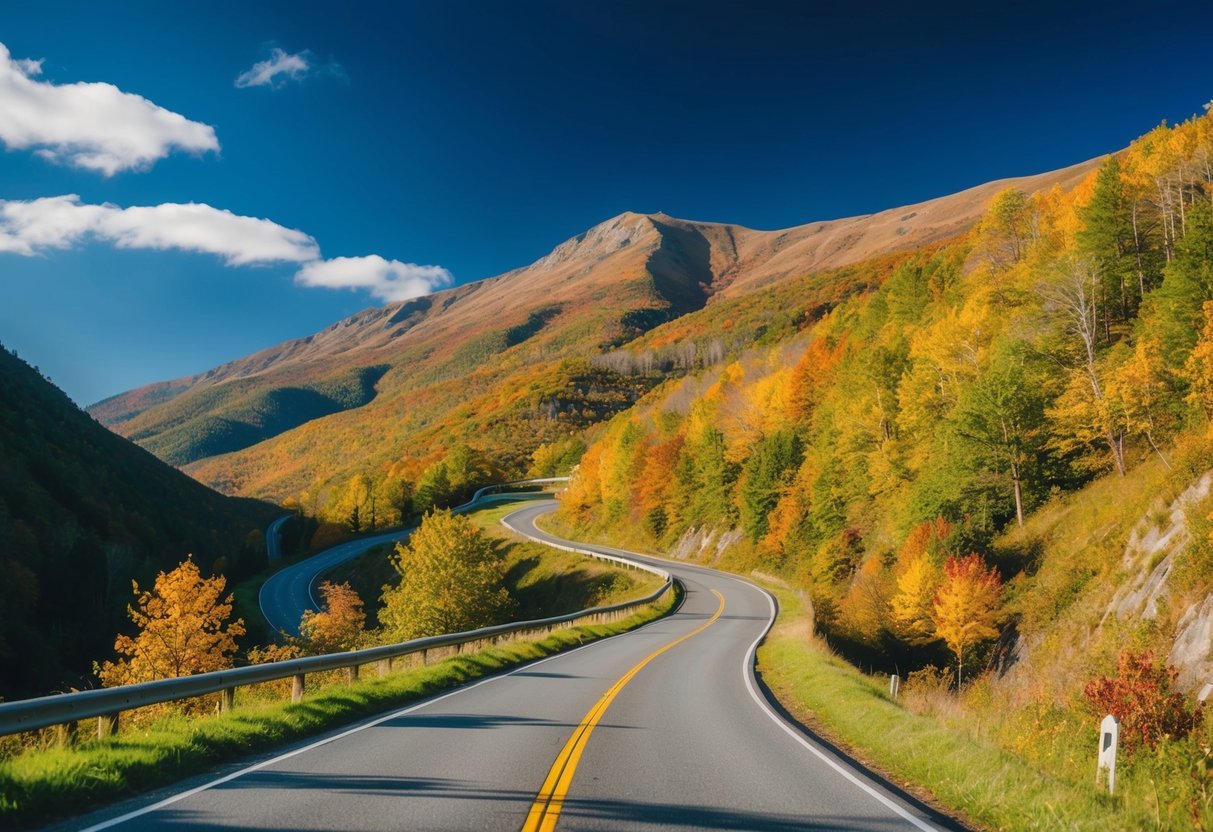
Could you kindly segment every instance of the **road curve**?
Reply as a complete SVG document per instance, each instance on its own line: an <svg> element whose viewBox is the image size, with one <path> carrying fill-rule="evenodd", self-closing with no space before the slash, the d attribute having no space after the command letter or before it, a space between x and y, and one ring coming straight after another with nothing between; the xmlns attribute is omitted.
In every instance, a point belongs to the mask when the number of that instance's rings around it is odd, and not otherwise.
<svg viewBox="0 0 1213 832"><path fill-rule="evenodd" d="M267 560L271 564L280 559L282 555L281 546L281 536L282 526L295 515L288 514L275 519L267 528L265 537Z"/></svg>
<svg viewBox="0 0 1213 832"><path fill-rule="evenodd" d="M248 766L77 820L73 829L191 830L224 827L247 829L588 830L924 830L947 828L844 758L840 758L776 716L758 690L753 675L753 652L772 621L775 604L767 593L744 581L709 569L645 558L605 547L574 545L655 562L677 575L687 592L678 611L645 627L531 664L385 715ZM535 518L555 505L546 500L510 514L508 523L527 534L555 541L533 526Z"/></svg>
<svg viewBox="0 0 1213 832"><path fill-rule="evenodd" d="M271 628L293 636L298 635L300 622L304 611L321 609L313 594L313 586L321 575L377 546L406 538L414 529L406 528L343 543L299 562L283 568L269 577L261 587L258 598L262 613Z"/></svg>
<svg viewBox="0 0 1213 832"><path fill-rule="evenodd" d="M258 598L261 612L272 630L297 637L302 616L307 609L317 610L321 608L315 589L321 576L340 565L365 553L374 547L407 539L415 528L409 527L361 538L337 545L282 569L270 576L261 587ZM541 495L531 492L504 494L489 493L497 489L509 486L544 485L567 481L567 477L555 477L488 485L477 490L469 501L450 510L454 513L463 513L501 498L515 500L529 499ZM271 562L279 552L281 527L291 514L274 521L267 530L267 553Z"/></svg>

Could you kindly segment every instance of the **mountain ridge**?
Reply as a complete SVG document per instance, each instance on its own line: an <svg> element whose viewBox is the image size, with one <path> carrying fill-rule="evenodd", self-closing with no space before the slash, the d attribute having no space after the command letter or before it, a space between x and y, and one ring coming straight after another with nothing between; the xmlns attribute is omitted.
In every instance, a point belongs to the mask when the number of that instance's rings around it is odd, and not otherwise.
<svg viewBox="0 0 1213 832"><path fill-rule="evenodd" d="M207 462L235 453L234 465L248 467L250 449L327 419L352 431L348 414L388 400L430 407L427 395L419 394L494 362L530 365L555 358L588 357L622 345L650 329L725 299L738 298L797 277L943 241L963 233L976 222L991 197L1005 186L1031 190L1073 186L1100 161L1092 159L1054 172L989 182L948 196L869 214L767 231L726 223L689 221L661 213L623 212L565 240L530 265L411 300L365 309L306 337L289 340L198 374L144 386L97 403L87 410L107 426L225 491L282 499L284 492L249 485L251 474L238 478L212 473L229 466ZM340 384L348 377L376 366L387 368L363 396L346 399L343 405L283 411L277 403L285 399L316 402L308 391ZM279 390L303 390L306 394L272 395Z"/></svg>

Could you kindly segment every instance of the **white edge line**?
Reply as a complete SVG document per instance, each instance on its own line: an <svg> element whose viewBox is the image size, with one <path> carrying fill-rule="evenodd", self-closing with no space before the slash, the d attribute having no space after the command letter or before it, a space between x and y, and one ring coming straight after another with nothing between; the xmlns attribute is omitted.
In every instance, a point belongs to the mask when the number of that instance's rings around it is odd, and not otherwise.
<svg viewBox="0 0 1213 832"><path fill-rule="evenodd" d="M491 676L420 702L362 723L340 733L317 741L237 771L114 818L84 828L79 832L99 832L161 809L197 794L272 765L421 709L486 684L503 679L545 663L609 641L620 636L636 633L662 621L663 617L626 631L565 650L535 661L525 663L507 672Z"/></svg>
<svg viewBox="0 0 1213 832"><path fill-rule="evenodd" d="M767 625L751 645L742 662L742 674L751 697L759 706L783 731L845 778L923 832L937 832L937 828L919 817L839 763L833 756L818 748L774 711L765 697L758 692L755 681L756 650L773 626L777 608L769 592L747 581L731 576L726 576L760 592L767 600L771 615Z"/></svg>
<svg viewBox="0 0 1213 832"><path fill-rule="evenodd" d="M742 578L695 564L695 566L759 592L768 601L770 616L763 630L750 646L742 661L742 673L748 692L764 713L792 738L850 782L867 793L879 802L923 832L938 832L937 828L915 815L899 803L842 765L830 754L818 748L774 711L767 700L758 692L755 681L756 650L774 625L776 613L776 606L772 595L764 589ZM668 559L629 553L638 556L663 561ZM539 542L552 546L549 542L531 537ZM524 532L514 529L525 536L532 537ZM607 547L615 551L628 551Z"/></svg>

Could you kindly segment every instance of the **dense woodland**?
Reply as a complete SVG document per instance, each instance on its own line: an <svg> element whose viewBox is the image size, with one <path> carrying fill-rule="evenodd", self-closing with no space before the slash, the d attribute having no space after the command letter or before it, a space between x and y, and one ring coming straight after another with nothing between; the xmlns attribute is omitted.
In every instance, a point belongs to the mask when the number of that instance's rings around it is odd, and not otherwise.
<svg viewBox="0 0 1213 832"><path fill-rule="evenodd" d="M810 591L819 627L854 658L893 669L966 658L985 663L1003 626L1019 617L1052 618L1073 598L1050 598L1047 611L1032 607L1023 586L1039 564L1039 544L1008 548L998 542L1035 511L1101 476L1121 477L1141 462L1201 472L1211 462L1206 428L1213 410L1213 113L1173 127L1163 124L1108 160L1071 192L1000 192L975 230L951 244L905 257L886 278L867 280L860 290L769 309L771 317L800 321L799 331L661 387L611 422L586 453L564 504L562 523L657 549L686 548L688 532L737 536L727 555L733 565L780 573ZM725 332L746 304L778 301L774 292L722 304L670 325L692 332L697 318L711 314ZM955 593L981 637L950 638L965 623L945 620L948 593ZM659 328L635 348L634 361L663 333Z"/></svg>
<svg viewBox="0 0 1213 832"><path fill-rule="evenodd" d="M10 698L87 685L93 662L111 655L115 633L124 628L133 579L149 586L158 571L174 567L188 555L209 574L212 570L237 577L262 569L265 560L262 528L281 511L268 504L225 497L203 486L96 423L34 369L9 352L0 349L0 568L5 580L0 581L0 696Z"/></svg>

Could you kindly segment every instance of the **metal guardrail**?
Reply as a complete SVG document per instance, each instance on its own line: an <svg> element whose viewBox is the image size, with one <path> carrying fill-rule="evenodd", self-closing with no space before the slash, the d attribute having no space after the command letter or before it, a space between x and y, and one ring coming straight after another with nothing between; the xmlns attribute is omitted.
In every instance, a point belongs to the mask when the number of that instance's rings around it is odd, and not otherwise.
<svg viewBox="0 0 1213 832"><path fill-rule="evenodd" d="M356 677L358 667L379 662L390 662L394 659L435 649L457 646L543 629L548 631L584 618L600 618L656 602L673 588L673 578L668 572L645 564L590 551L571 549L587 556L655 574L665 579L661 587L643 598L542 619L496 625L462 633L435 636L389 645L347 652L308 657L116 687L91 690L0 703L0 735L27 732L95 717L99 719L99 734L114 731L120 712L163 703L220 693L224 710L232 707L235 688L290 678L294 679L293 700L303 696L305 674L352 668L351 678Z"/></svg>

